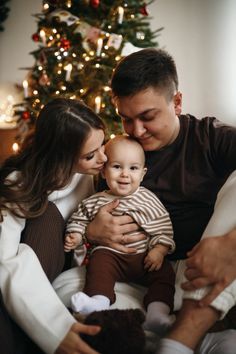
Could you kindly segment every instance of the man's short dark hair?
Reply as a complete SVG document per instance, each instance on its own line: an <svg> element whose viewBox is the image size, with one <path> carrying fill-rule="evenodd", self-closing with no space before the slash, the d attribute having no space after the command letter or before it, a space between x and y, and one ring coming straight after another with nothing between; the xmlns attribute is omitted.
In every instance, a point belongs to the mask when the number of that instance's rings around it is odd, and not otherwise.
<svg viewBox="0 0 236 354"><path fill-rule="evenodd" d="M151 48L147 48L131 54L120 61L114 71L111 82L112 91L114 96L121 97L131 96L141 91L151 87L161 90L166 95L168 99L172 98L174 94L178 89L178 77L175 63L172 57L164 50Z"/></svg>

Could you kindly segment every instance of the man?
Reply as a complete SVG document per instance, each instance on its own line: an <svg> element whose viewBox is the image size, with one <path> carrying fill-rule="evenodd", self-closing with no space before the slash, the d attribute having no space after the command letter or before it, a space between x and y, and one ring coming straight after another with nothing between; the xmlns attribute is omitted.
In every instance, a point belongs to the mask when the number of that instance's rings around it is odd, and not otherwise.
<svg viewBox="0 0 236 354"><path fill-rule="evenodd" d="M231 174L236 168L236 128L228 126L211 117L199 120L190 115L181 115L182 105L182 96L178 89L178 78L175 63L171 56L163 50L145 49L128 56L120 62L114 72L112 79L112 89L114 97L114 102L121 117L125 131L139 141L145 150L148 171L144 179L143 185L158 196L169 212L173 224L176 247L176 251L170 259L174 261L185 259L189 251L197 244L199 248L194 250L187 262L188 267L186 274L189 280L183 286L188 290L208 285L213 285L210 295L201 301L203 305L209 305L214 298L219 293L236 278L236 261L227 268L229 274L228 278L210 272L207 265L215 261L217 269L225 268L228 253L236 250L236 225L216 239L218 247L225 250L226 258L220 262L211 251L211 244L216 241L214 237L206 239L198 244L205 229L213 213L218 192ZM192 353L207 330L235 304L236 294L232 294L233 301L220 308L223 300L211 306L204 306L200 307L197 301L205 295L206 291L197 297L195 293L186 293L184 303L175 325L167 338L162 341L161 353ZM97 219L89 225L87 232L90 239L96 239L94 235L102 234L104 244L112 244L118 249L125 249L124 245L118 244L129 227L134 228L128 217L114 221L114 217L108 214L111 210L103 209ZM199 349L201 353L209 352L220 353L216 351L207 351L221 341L224 331L219 342L217 337L203 341ZM232 345L227 345L227 350L222 343L217 350L228 354L232 352ZM227 341L232 343L235 339L235 333L231 332L233 340L227 332ZM198 259L208 259L202 266ZM128 234L125 238L126 243L130 242ZM236 178L233 178L235 189L236 187ZM219 236L215 234L209 236Z"/></svg>

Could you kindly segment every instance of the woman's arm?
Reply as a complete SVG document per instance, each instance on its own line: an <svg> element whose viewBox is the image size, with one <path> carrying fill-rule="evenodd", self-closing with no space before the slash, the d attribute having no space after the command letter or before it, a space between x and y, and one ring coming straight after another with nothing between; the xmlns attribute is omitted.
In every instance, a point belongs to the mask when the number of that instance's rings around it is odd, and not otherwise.
<svg viewBox="0 0 236 354"><path fill-rule="evenodd" d="M20 242L21 232L25 225L25 220L14 216L8 213L1 224L0 241L0 273L1 289L5 305L10 315L32 340L42 348L44 352L49 354L54 353L60 344L70 331L70 329L76 321L59 299L46 276L36 255L32 249L27 245Z"/></svg>

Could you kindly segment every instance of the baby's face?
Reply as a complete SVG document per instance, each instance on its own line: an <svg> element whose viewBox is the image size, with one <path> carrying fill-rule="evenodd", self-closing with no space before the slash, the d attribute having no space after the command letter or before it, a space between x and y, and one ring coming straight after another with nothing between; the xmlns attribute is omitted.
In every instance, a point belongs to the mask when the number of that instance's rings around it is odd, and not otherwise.
<svg viewBox="0 0 236 354"><path fill-rule="evenodd" d="M144 168L144 157L142 147L128 141L122 140L124 141L119 141L113 145L109 146L106 152L108 160L104 168L103 173L106 180L108 186L112 194L119 196L126 196L131 194L135 192L139 186L146 172L146 168Z"/></svg>

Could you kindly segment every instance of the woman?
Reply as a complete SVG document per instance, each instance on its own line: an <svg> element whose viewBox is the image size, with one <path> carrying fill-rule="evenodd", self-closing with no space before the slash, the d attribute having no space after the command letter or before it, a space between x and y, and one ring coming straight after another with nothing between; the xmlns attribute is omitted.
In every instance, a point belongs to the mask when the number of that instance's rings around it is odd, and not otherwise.
<svg viewBox="0 0 236 354"><path fill-rule="evenodd" d="M41 352L32 342L37 344L44 353L52 354L83 353L92 354L96 353L77 335L81 332L94 335L101 329L96 326L85 326L77 322L61 302L50 284L63 269L64 265L63 236L65 222L79 201L91 194L93 190L93 183L91 175L98 174L106 160L103 144L104 138L104 125L100 118L91 110L79 101L58 98L47 104L41 111L37 120L34 134L29 138L20 153L11 157L5 162L0 171L0 272L1 292L5 307L1 305L1 349L5 354L12 353L31 353Z"/></svg>

